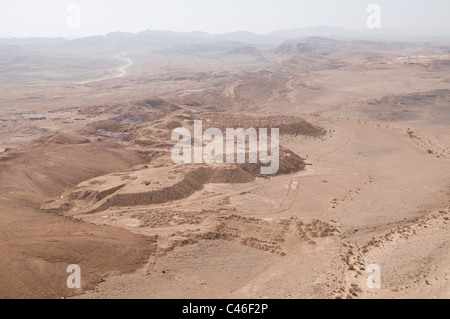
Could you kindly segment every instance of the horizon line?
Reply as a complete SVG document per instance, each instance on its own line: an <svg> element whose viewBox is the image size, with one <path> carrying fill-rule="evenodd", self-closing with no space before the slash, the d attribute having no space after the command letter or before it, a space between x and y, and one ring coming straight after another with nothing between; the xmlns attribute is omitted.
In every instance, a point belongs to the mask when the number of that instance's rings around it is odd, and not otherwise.
<svg viewBox="0 0 450 319"><path fill-rule="evenodd" d="M312 26L293 28L278 29L265 33L258 33L246 30L231 31L223 33L211 33L199 30L186 31L182 31L158 29L147 29L135 32L118 30L100 34L76 36L25 36L20 36L0 35L0 39L6 40L23 39L62 39L70 41L72 40L97 37L104 37L113 34L121 33L131 35L138 35L145 32L175 33L189 35L195 33L211 37L229 35L241 33L245 33L261 37L266 37L283 38L283 36L273 34L275 33L282 32L290 32L311 29L316 29L325 28L339 30L348 33L361 33L361 35L367 35L372 32L375 35L382 35L386 36L385 31L406 31L419 30L421 31L442 30L438 33L422 33L418 35L408 34L393 34L393 36L421 36L419 37L428 36L437 37L450 36L450 27L439 28L437 27L404 27L386 28L370 29L366 28L356 29L348 29L338 26L321 25L317 26ZM328 36L345 36L345 34L335 35L337 34L331 34ZM448 32L448 34L444 34L444 32ZM315 36L312 33L311 36Z"/></svg>

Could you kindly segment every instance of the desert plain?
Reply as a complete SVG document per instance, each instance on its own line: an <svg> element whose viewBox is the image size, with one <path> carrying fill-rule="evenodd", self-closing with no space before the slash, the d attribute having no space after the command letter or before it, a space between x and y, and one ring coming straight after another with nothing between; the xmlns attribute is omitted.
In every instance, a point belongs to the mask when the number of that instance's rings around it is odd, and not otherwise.
<svg viewBox="0 0 450 319"><path fill-rule="evenodd" d="M450 298L450 47L449 43L342 39L310 36L280 41L214 40L197 35L167 35L173 42L157 42L155 33L134 35L118 34L72 41L49 39L23 41L1 40L0 46L0 298ZM280 128L280 170L275 176L261 176L254 164L173 164L171 132L178 127L192 128L195 120L202 120L206 127L224 128ZM67 288L67 265L81 266L82 289ZM381 288L367 286L368 266L374 264L381 268Z"/></svg>

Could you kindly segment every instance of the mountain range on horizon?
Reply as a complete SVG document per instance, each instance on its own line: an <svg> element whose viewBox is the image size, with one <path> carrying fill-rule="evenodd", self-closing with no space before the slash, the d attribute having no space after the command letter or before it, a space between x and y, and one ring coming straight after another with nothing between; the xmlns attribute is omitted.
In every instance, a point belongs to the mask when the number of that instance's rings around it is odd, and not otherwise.
<svg viewBox="0 0 450 319"><path fill-rule="evenodd" d="M43 54L47 55L53 51L52 55L63 54L70 55L74 53L81 54L123 54L132 52L140 54L156 53L163 54L193 54L221 52L235 52L255 53L254 49L260 50L273 49L289 41L308 43L314 42L319 45L324 44L323 39L338 41L402 42L408 43L421 42L431 42L444 45L448 45L448 37L436 35L430 37L423 29L415 35L408 35L400 29L371 29L356 31L348 30L338 27L321 26L317 27L283 30L275 31L265 35L260 35L246 31L233 32L222 34L210 34L200 31L184 32L147 30L136 33L120 32L112 32L107 34L73 39L57 38L14 38L0 39L0 56L17 56L31 54L38 55Z"/></svg>
<svg viewBox="0 0 450 319"><path fill-rule="evenodd" d="M60 37L12 37L0 35L0 40L7 40L24 41L34 39L40 39L64 41L104 37L109 38L116 38L122 36L138 37L143 36L166 37L190 37L200 39L205 39L228 40L232 41L241 40L252 40L289 39L308 36L348 37L353 38L361 37L377 39L404 38L410 39L415 38L421 39L425 37L438 38L446 37L450 36L450 29L442 28L386 28L372 29L348 30L341 27L336 27L323 25L321 26L277 30L264 34L260 34L244 30L229 32L221 34L213 34L198 30L188 32L165 30L145 30L138 32L113 31L103 35L96 35L70 38Z"/></svg>

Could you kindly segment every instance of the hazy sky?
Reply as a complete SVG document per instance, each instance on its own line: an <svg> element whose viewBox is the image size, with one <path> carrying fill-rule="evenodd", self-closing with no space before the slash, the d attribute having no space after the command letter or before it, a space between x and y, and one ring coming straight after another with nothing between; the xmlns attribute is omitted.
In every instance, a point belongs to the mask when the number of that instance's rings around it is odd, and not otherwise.
<svg viewBox="0 0 450 319"><path fill-rule="evenodd" d="M0 0L0 37L10 36L21 37L27 36L74 37L102 34L115 31L137 32L149 29L157 30L190 31L197 30L212 33L222 33L243 30L264 34L275 30L325 25L338 26L348 29L367 29L366 22L369 15L366 11L368 5L373 3L381 6L381 22L383 28L439 28L450 29L450 0L346 0L342 1L332 0L216 0L60 0ZM71 15L68 10L70 4L76 4L80 10L80 28L70 28L67 22ZM72 27L77 20L70 19Z"/></svg>

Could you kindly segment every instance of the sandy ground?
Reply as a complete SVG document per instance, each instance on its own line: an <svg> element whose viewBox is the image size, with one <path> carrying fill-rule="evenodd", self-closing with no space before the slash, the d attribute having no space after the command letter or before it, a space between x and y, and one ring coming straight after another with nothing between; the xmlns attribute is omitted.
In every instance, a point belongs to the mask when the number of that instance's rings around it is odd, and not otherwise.
<svg viewBox="0 0 450 319"><path fill-rule="evenodd" d="M10 107L2 107L0 147L13 149L0 154L2 256L0 297L57 297L74 295L81 298L450 298L449 220L450 216L450 97L448 56L398 51L380 52L377 59L368 59L363 47L351 53L338 51L330 56L287 57L281 52L267 52L264 63L260 61L239 65L238 58L156 58L130 57L126 67L120 66L122 76L93 82L95 74L78 87L66 84L44 91L39 84L22 88L1 88ZM172 165L168 152L170 128L174 121L187 126L192 118L208 116L231 125L228 113L254 117L272 117L275 126L282 116L296 116L324 129L324 135L282 133L281 146L305 158L305 169L268 178L252 177L245 172L229 166L208 167L198 172L196 167ZM87 275L81 292L65 289L65 265L78 262ZM381 267L381 290L367 287L367 269L372 263ZM31 97L41 93L38 104L42 108L37 115ZM145 98L169 101L157 105L141 103Z"/></svg>

